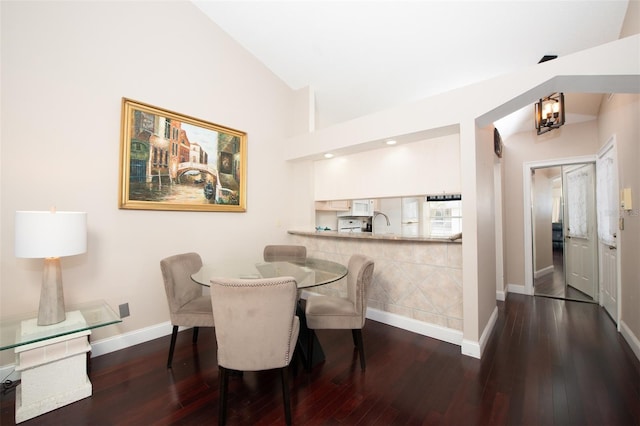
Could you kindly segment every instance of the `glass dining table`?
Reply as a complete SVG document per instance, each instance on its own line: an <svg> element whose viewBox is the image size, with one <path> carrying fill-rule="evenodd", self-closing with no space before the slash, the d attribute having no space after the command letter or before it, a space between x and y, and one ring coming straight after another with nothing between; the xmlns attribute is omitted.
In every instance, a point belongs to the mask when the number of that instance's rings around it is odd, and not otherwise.
<svg viewBox="0 0 640 426"><path fill-rule="evenodd" d="M286 261L274 261L270 262L258 261L224 260L213 264L204 264L202 268L190 276L194 282L209 287L211 278L215 277L249 279L272 278L283 276L294 276L299 291L305 289L328 284L344 278L348 272L347 267L339 263L322 259L308 257L304 260ZM307 354L307 348L308 330L305 317L304 307L299 299L296 314L300 320L300 330L298 338L299 343L298 348L303 358L303 365L307 365L307 360L311 355L311 364L315 365L323 361L325 357L321 344L317 339L317 335L314 332L313 354Z"/></svg>
<svg viewBox="0 0 640 426"><path fill-rule="evenodd" d="M191 275L192 280L201 285L209 286L211 278L215 277L249 279L272 278L283 276L292 276L296 281L298 289L304 289L327 284L340 280L347 275L347 267L339 263L322 259L308 257L304 260L286 261L274 261L270 262L243 260L226 260L213 264L206 264L197 272Z"/></svg>

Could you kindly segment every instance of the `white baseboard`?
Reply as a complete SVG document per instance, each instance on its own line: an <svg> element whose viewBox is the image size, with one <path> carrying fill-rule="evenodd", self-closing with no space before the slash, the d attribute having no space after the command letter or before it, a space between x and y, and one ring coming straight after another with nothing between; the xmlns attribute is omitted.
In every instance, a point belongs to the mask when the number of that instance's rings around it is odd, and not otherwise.
<svg viewBox="0 0 640 426"><path fill-rule="evenodd" d="M527 295L529 294L525 291L525 287L524 285L516 284L508 284L507 288L509 293L513 293Z"/></svg>
<svg viewBox="0 0 640 426"><path fill-rule="evenodd" d="M15 371L15 364L10 364L0 367L0 378L3 382L7 380L14 381L20 380L20 373Z"/></svg>
<svg viewBox="0 0 640 426"><path fill-rule="evenodd" d="M162 337L172 334L172 326L170 321L165 322L116 336L91 342L91 358L93 358L112 352ZM16 364L11 364L0 367L0 378L4 380L10 380L15 381L20 379L20 373L14 371ZM180 327L180 332L187 327Z"/></svg>
<svg viewBox="0 0 640 426"><path fill-rule="evenodd" d="M494 328L498 317L498 311L496 307L478 342L463 339L463 334L459 331L422 322L398 315L370 308L367 311L367 318L422 335L461 346L461 354L480 359L483 352ZM171 334L172 329L171 322L165 322L110 338L104 339L90 343L92 347L91 356L95 357L159 338ZM627 341L635 355L640 361L640 340L622 320L619 327L623 338ZM14 371L15 365L9 364L0 367L0 379L16 381L20 379L20 374ZM180 330L186 329L181 327Z"/></svg>
<svg viewBox="0 0 640 426"><path fill-rule="evenodd" d="M461 345L463 335L461 331L448 328L420 321L396 314L391 313L372 308L367 308L367 318L392 326L416 333L422 335L457 345Z"/></svg>
<svg viewBox="0 0 640 426"><path fill-rule="evenodd" d="M392 326L457 345L461 345L463 340L461 331L431 324L372 308L367 308L367 318ZM96 357L162 337L171 334L172 329L171 322L162 323L116 336L91 342L91 358ZM10 380L19 380L20 374L13 371L15 364L0 367L0 377L6 377ZM311 293L304 291L301 296L305 298ZM181 326L180 331L186 329Z"/></svg>
<svg viewBox="0 0 640 426"><path fill-rule="evenodd" d="M367 310L366 317L373 320L381 323L399 328L459 346L463 344L463 335L462 331L456 330L417 320L396 314L369 307ZM305 299L310 295L316 295L317 293L305 290L301 294L301 298Z"/></svg>
<svg viewBox="0 0 640 426"><path fill-rule="evenodd" d="M549 266L548 266L539 270L534 271L534 278L539 278L546 275L550 274L554 272L554 267L555 266L551 265Z"/></svg>
<svg viewBox="0 0 640 426"><path fill-rule="evenodd" d="M498 318L498 309L499 308L495 307L489 320L482 333L478 342L473 341L464 339L461 346L461 350L464 355L470 356L475 358L480 359L486 347L488 340L492 333Z"/></svg>
<svg viewBox="0 0 640 426"><path fill-rule="evenodd" d="M640 340L631 330L624 321L620 321L620 332L629 345L639 361L640 359Z"/></svg>
<svg viewBox="0 0 640 426"><path fill-rule="evenodd" d="M506 294L509 292L501 291L496 291L496 300L499 301L505 301L506 299Z"/></svg>
<svg viewBox="0 0 640 426"><path fill-rule="evenodd" d="M125 333L120 335L91 342L92 349L91 356L95 357L119 350L165 336L171 334L173 326L168 321L162 323ZM180 332L187 327L180 327Z"/></svg>

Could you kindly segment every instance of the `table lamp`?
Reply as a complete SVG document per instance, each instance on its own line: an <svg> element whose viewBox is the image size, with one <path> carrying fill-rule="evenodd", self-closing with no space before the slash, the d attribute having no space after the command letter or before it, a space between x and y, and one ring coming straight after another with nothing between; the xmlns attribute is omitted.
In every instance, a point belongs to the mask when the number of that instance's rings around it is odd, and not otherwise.
<svg viewBox="0 0 640 426"><path fill-rule="evenodd" d="M41 326L56 324L66 319L60 257L81 254L86 252L87 240L87 214L83 212L63 212L51 211L17 211L15 218L15 256L21 258L44 258L44 264L37 325Z"/></svg>

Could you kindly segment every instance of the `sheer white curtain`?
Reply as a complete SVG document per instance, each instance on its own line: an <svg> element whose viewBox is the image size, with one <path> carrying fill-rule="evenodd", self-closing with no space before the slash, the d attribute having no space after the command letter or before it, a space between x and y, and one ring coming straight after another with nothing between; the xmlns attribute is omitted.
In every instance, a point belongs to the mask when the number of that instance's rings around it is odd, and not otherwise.
<svg viewBox="0 0 640 426"><path fill-rule="evenodd" d="M588 171L583 168L567 173L567 201L569 205L575 207L568 210L568 227L572 236L586 238L588 229L587 204L589 177Z"/></svg>
<svg viewBox="0 0 640 426"><path fill-rule="evenodd" d="M554 197L552 203L552 222L556 223L561 221L562 214L561 209L562 208L561 201L560 197Z"/></svg>

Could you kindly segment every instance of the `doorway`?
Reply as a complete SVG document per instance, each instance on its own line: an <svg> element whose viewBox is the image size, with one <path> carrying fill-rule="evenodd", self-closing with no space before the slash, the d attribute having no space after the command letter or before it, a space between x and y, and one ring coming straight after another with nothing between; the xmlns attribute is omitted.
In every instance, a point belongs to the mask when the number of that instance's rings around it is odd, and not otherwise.
<svg viewBox="0 0 640 426"><path fill-rule="evenodd" d="M531 224L533 256L532 264L533 288L533 295L594 303L598 302L597 254L595 186L595 167L593 162L555 165L531 168Z"/></svg>

